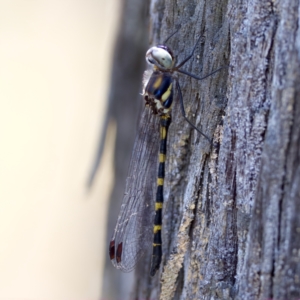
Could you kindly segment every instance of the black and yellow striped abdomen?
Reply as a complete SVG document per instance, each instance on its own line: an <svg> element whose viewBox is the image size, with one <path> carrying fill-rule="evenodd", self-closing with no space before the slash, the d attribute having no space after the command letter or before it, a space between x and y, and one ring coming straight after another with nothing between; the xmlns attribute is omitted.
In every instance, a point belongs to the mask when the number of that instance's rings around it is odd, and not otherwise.
<svg viewBox="0 0 300 300"><path fill-rule="evenodd" d="M171 118L170 115L162 115L160 121L160 139L159 162L157 182L157 189L155 207L155 214L153 232L154 235L153 240L153 248L152 261L150 275L154 276L160 265L162 257L162 240L161 236L162 220L162 211L164 199L163 196L163 189L165 173L165 166L167 143L167 135L169 126L171 122Z"/></svg>

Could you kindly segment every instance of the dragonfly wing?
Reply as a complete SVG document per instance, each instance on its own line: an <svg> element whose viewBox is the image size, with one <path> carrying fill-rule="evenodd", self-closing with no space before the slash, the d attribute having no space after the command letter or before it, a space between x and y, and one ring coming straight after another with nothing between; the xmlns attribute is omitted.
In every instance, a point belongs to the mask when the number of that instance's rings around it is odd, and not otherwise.
<svg viewBox="0 0 300 300"><path fill-rule="evenodd" d="M153 234L153 226L155 198L155 194L157 159L159 144L159 118L153 115L150 109L145 109L142 114L135 141L127 178L125 191L121 207L121 209L110 245L110 256L115 267L126 272L133 270L138 260L151 245Z"/></svg>

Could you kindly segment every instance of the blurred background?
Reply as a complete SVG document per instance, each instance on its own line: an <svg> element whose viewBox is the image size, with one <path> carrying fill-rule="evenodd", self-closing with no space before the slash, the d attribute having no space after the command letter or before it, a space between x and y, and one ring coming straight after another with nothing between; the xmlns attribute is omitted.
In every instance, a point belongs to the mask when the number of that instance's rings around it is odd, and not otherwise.
<svg viewBox="0 0 300 300"><path fill-rule="evenodd" d="M136 124L142 70L144 66L144 51L147 44L146 27L147 1L140 5L137 0L87 0L83 1L59 0L0 1L0 205L0 299L125 299L131 284L119 284L124 276L132 282L132 275L123 274L112 268L107 259L108 239L107 222L111 223L108 232L112 232L120 206ZM118 162L123 162L122 167L118 167ZM123 120L117 119L120 114Z"/></svg>

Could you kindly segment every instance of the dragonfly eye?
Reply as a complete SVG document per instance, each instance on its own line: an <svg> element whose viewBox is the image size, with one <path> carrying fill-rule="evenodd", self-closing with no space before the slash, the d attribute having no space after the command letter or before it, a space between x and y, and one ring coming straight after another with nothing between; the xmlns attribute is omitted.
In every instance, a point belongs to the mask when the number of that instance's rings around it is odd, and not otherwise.
<svg viewBox="0 0 300 300"><path fill-rule="evenodd" d="M153 64L164 69L172 69L174 62L172 54L169 52L166 46L156 46L158 47L153 47L148 50L146 54L146 59L148 63Z"/></svg>
<svg viewBox="0 0 300 300"><path fill-rule="evenodd" d="M153 59L149 58L147 59L149 63L155 65L155 61Z"/></svg>

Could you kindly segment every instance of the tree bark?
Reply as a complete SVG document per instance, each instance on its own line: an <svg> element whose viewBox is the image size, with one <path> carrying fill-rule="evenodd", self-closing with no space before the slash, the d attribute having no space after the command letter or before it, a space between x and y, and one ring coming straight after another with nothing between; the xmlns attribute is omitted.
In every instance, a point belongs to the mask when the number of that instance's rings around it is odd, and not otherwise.
<svg viewBox="0 0 300 300"><path fill-rule="evenodd" d="M164 217L163 222L163 261L160 273L153 278L149 277L151 249L137 268L133 299L300 299L300 171L299 164L300 112L300 65L299 0L264 1L258 0L230 0L226 1L206 0L152 0L150 6L150 45L162 43L181 24L181 29L167 42L180 62L190 53L198 38L202 37L193 57L183 68L187 71L201 77L222 66L230 66L201 82L182 74L178 75L188 116L204 133L213 138L213 146L188 125L182 117L178 101L174 105L172 112L173 123L170 127L166 168Z"/></svg>

